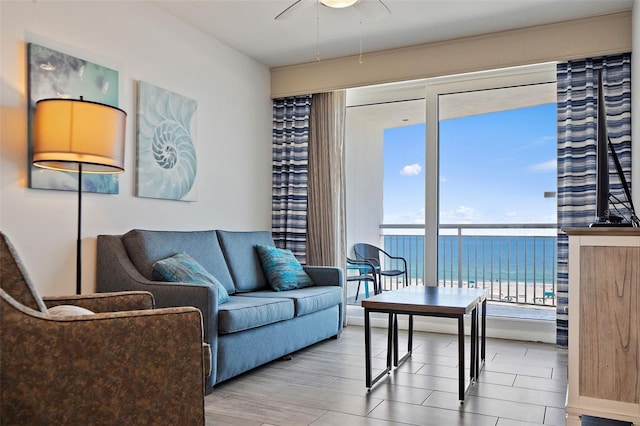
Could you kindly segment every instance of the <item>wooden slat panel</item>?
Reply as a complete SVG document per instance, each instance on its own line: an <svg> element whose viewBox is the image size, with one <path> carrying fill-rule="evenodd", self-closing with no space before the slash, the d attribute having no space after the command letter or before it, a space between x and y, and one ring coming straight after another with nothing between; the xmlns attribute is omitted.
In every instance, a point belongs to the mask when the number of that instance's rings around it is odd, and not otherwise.
<svg viewBox="0 0 640 426"><path fill-rule="evenodd" d="M638 268L640 264L640 247L599 247L581 246L580 263L581 284L580 293L580 393L583 396L634 403L640 402L640 356L638 313L640 307L638 286L640 282Z"/></svg>

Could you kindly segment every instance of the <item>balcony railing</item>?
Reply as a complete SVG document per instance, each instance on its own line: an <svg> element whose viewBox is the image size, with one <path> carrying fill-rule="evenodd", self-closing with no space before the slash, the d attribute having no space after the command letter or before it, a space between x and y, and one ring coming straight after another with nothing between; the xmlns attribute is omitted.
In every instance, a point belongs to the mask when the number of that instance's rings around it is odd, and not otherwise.
<svg viewBox="0 0 640 426"><path fill-rule="evenodd" d="M555 224L496 224L478 225L456 224L452 225L441 225L438 240L438 286L488 288L490 300L512 303L547 306L556 306L556 279L557 240ZM381 225L384 242L384 250L394 255L404 257L408 263L409 281L414 284L424 284L424 225ZM395 277L382 279L382 290L389 290L403 286L402 278ZM390 264L384 268L396 268Z"/></svg>

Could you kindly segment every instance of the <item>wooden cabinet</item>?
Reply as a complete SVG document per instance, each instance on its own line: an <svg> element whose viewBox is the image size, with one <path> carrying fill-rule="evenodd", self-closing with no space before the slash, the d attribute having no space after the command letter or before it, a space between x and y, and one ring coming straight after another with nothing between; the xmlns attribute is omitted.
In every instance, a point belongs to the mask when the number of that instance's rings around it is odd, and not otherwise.
<svg viewBox="0 0 640 426"><path fill-rule="evenodd" d="M627 421L640 426L640 228L571 228L563 230L569 235L569 311L568 386L566 408L568 426L580 426L580 414Z"/></svg>

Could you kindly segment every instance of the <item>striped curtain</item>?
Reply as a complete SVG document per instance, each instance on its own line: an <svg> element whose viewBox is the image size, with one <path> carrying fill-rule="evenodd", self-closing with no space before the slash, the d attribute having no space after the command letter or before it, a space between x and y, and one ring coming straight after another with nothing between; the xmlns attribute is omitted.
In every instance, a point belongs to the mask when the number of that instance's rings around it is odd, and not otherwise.
<svg viewBox="0 0 640 426"><path fill-rule="evenodd" d="M607 130L622 166L627 182L631 185L631 54L620 55L572 61L557 65L558 157L558 275L557 300L557 346L568 347L568 314L564 311L568 304L568 238L560 229L568 227L585 227L596 220L596 160L598 72L602 69L607 117ZM625 200L624 191L610 160L610 193L621 200ZM628 211L621 210L625 219L630 217Z"/></svg>
<svg viewBox="0 0 640 426"><path fill-rule="evenodd" d="M272 169L272 234L277 247L291 250L298 260L302 263L306 263L307 215L308 189L308 154L310 110L312 97L308 95L275 99L273 103L273 146Z"/></svg>

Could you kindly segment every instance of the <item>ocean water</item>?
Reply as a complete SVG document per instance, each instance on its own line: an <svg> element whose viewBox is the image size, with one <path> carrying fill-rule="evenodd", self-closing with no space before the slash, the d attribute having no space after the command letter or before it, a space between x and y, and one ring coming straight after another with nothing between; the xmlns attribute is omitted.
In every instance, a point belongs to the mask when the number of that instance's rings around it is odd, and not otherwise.
<svg viewBox="0 0 640 426"><path fill-rule="evenodd" d="M556 282L557 239L553 237L511 236L439 236L438 241L438 278L440 282L457 282L460 274L463 283L501 282L506 283L549 284ZM408 236L386 235L385 240L385 250L393 255L404 257L407 261L411 280L421 280L424 275L424 241L422 236Z"/></svg>

